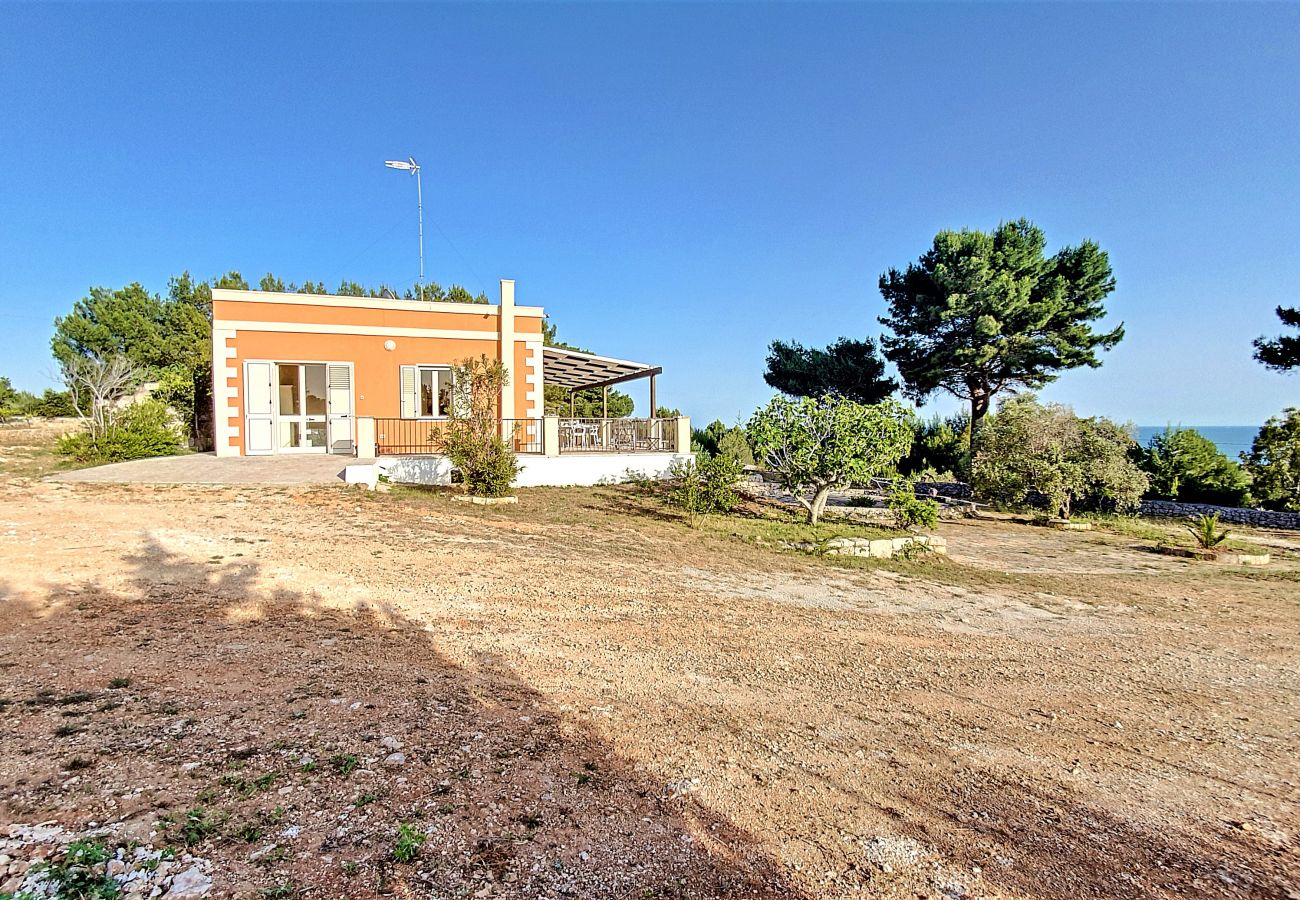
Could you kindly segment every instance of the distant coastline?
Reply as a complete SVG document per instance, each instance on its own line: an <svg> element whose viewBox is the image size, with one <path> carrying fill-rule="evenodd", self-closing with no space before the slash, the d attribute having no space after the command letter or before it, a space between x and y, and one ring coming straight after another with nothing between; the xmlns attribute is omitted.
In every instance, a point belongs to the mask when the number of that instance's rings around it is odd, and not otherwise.
<svg viewBox="0 0 1300 900"><path fill-rule="evenodd" d="M1255 425L1205 426L1171 423L1174 428L1187 428L1195 430L1216 444L1220 451L1234 461L1238 461L1240 453L1249 451L1260 426ZM1141 445L1145 446L1153 435L1163 432L1166 426L1141 425L1136 427L1136 438Z"/></svg>

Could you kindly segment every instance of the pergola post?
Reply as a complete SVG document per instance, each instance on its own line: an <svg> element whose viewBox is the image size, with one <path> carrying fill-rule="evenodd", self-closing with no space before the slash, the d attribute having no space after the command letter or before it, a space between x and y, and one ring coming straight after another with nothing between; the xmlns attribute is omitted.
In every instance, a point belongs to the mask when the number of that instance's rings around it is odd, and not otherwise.
<svg viewBox="0 0 1300 900"><path fill-rule="evenodd" d="M571 388L570 393L570 418L575 418L575 392Z"/></svg>
<svg viewBox="0 0 1300 900"><path fill-rule="evenodd" d="M609 388L606 386L602 388L602 418L607 419L608 417L608 394Z"/></svg>
<svg viewBox="0 0 1300 900"><path fill-rule="evenodd" d="M649 416L652 419L656 417L657 413L656 382L656 375L652 373L649 377L649 403L650 407Z"/></svg>

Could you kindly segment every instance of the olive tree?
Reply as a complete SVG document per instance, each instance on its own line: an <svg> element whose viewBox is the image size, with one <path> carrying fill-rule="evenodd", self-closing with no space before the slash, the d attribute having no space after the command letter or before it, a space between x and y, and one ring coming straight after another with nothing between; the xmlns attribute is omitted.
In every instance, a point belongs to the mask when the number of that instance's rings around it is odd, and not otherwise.
<svg viewBox="0 0 1300 900"><path fill-rule="evenodd" d="M1148 476L1130 460L1138 445L1124 428L1104 418L1078 418L1069 407L1057 404L1040 404L1032 394L1017 395L1004 402L976 438L971 481L977 496L1011 507L1025 505L1042 498L1053 513L1068 519L1073 508L1081 502L1122 512L1135 511L1149 485Z"/></svg>
<svg viewBox="0 0 1300 900"><path fill-rule="evenodd" d="M816 398L775 397L746 423L749 441L760 464L772 470L796 499L807 509L809 524L817 525L831 490L893 473L899 461L909 452L914 432L912 412L893 399L867 406L839 396L829 395Z"/></svg>

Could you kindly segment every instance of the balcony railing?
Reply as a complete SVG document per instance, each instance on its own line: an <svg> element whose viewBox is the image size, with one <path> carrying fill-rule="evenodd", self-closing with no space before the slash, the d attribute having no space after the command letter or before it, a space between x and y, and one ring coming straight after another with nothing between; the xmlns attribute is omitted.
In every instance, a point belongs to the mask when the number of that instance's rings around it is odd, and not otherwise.
<svg viewBox="0 0 1300 900"><path fill-rule="evenodd" d="M675 450L675 420L656 418L559 418L559 452L650 452Z"/></svg>
<svg viewBox="0 0 1300 900"><path fill-rule="evenodd" d="M440 453L435 436L447 427L448 423L446 419L419 419L375 418L375 449L378 456L435 455ZM539 418L498 420L499 433L515 453L543 453L543 420Z"/></svg>

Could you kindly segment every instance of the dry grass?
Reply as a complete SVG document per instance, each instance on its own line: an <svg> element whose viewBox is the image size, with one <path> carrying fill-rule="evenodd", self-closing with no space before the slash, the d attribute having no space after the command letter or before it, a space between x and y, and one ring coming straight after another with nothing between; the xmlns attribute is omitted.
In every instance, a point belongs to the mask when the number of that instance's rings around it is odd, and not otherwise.
<svg viewBox="0 0 1300 900"><path fill-rule="evenodd" d="M1142 552L1147 537L1105 529L1077 534L999 522L944 523L952 559L878 561L810 556L778 549L805 526L766 507L690 525L652 495L633 487L523 490L519 507L470 507L440 491L120 486L0 480L0 667L6 728L0 732L0 820L57 822L78 831L94 820L150 845L168 844L214 861L218 895L254 898L290 885L311 896L854 897L1283 897L1300 875L1296 854L1300 606L1294 538L1270 534L1280 562L1267 570L1240 572ZM393 858L405 825L428 835L411 862ZM392 738L405 761L389 765Z"/></svg>
<svg viewBox="0 0 1300 900"><path fill-rule="evenodd" d="M74 430L79 426L73 419L57 419L49 420L37 419L26 422L0 424L0 478L36 478L50 473L79 467L76 463L68 461L57 453L58 437Z"/></svg>

